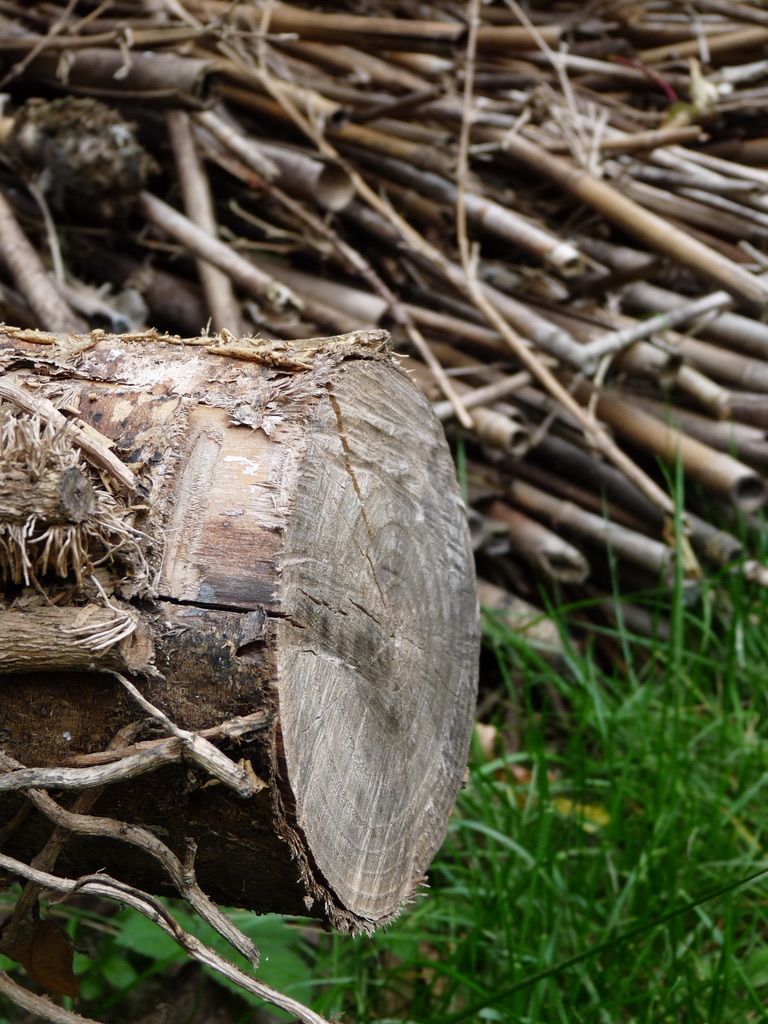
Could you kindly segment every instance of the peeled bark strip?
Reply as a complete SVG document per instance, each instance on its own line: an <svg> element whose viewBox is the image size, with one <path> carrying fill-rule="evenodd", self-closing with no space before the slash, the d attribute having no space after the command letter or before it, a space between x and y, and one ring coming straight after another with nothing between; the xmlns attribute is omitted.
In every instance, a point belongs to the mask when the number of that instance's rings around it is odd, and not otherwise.
<svg viewBox="0 0 768 1024"><path fill-rule="evenodd" d="M182 730L213 730L223 752L267 785L241 800L188 760L109 787L99 801L98 814L154 829L182 860L188 837L199 846L195 863L199 885L216 901L254 909L318 916L344 929L369 930L393 918L414 892L443 837L465 766L474 707L478 636L471 556L450 453L426 399L389 358L383 331L272 346L243 339L157 340L154 335L95 336L71 374L45 384L48 347L35 342L33 333L0 333L0 360L26 367L7 374L18 388L33 373L38 395L54 397L66 383L67 409L114 442L114 452L135 472L142 498L121 492L125 522L141 537L152 586L128 602L108 596L119 584L99 569L99 585L43 575L37 581L57 603L53 609L7 584L0 611L3 748L28 767L51 767L105 750L118 730L144 715L109 669L131 674L142 694ZM171 892L159 868L137 851L110 838L74 835L58 864L70 876L100 869L158 894ZM8 842L8 854L27 860L43 845L49 826L32 813ZM216 726L256 712L259 724L235 739ZM21 801L19 792L0 795L0 821L11 819ZM67 641L41 652L46 635ZM80 470L99 482L97 468L84 462Z"/></svg>

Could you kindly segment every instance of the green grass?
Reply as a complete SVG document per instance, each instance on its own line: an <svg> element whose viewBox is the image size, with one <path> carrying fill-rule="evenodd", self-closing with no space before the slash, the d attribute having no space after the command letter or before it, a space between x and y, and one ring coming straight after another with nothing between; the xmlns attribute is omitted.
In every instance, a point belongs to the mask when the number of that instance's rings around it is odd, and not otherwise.
<svg viewBox="0 0 768 1024"><path fill-rule="evenodd" d="M431 871L431 893L386 933L366 942L335 936L314 961L314 974L326 982L316 1007L358 1021L451 1022L493 1020L550 1024L683 1021L717 1023L768 1019L768 876L763 851L768 823L766 685L768 618L765 593L748 588L735 574L704 583L693 603L680 579L665 609L655 593L644 598L670 618L670 638L663 643L616 629L573 629L577 608L560 607L557 613L566 641L567 672L556 672L494 618L485 618L485 642L495 657L506 700L520 710L519 750L503 753L503 731L499 735L499 755L491 761L475 748L470 785L461 795L446 842Z"/></svg>
<svg viewBox="0 0 768 1024"><path fill-rule="evenodd" d="M565 642L564 667L555 670L495 617L484 616L486 684L499 690L493 712L498 730L491 758L474 745L469 785L461 794L445 843L430 871L430 888L393 926L369 939L314 934L311 942L281 919L237 915L262 948L264 981L281 985L325 1015L357 1023L457 1024L461 1021L501 1021L546 1024L653 1024L682 1021L721 1024L768 1019L768 878L764 847L768 842L768 686L768 595L731 572L704 582L694 597L679 578L670 599L655 593L632 596L670 620L670 637L665 642L631 634L625 627L584 627L581 607L560 605L555 612ZM119 1020L123 998L156 972L170 970L182 957L152 926L123 912L104 921L99 961L80 961L86 999L77 1009L106 1021ZM88 934L89 921L82 916L69 922L79 935ZM253 1020L253 1008L243 1003L241 1021Z"/></svg>

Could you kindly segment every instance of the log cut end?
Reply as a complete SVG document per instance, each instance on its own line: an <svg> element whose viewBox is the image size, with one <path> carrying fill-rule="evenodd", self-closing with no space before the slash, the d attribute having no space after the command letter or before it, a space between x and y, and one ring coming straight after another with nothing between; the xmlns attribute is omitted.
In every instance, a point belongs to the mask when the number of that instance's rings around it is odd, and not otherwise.
<svg viewBox="0 0 768 1024"><path fill-rule="evenodd" d="M32 767L100 764L122 756L106 748L143 714L108 670L119 669L179 727L210 732L233 762L247 763L260 791L241 800L188 761L112 785L99 799L98 812L154 830L179 854L194 840L198 882L216 901L266 911L313 914L342 929L367 931L392 919L413 895L442 839L464 773L473 720L479 641L472 557L450 452L429 404L383 347L384 332L360 332L335 339L273 345L229 340L186 346L141 337L95 339L80 352L65 390L68 408L113 447L114 473L128 473L113 514L141 548L138 583L122 580L133 564L116 559L111 581L102 568L97 589L87 555L93 509L82 514L82 565L62 565L67 578L36 580L54 598L51 605L10 577L0 607L0 676L4 676L4 746L15 760ZM63 420L43 397L60 393L63 360L56 361L56 379L46 386L47 353L37 337L12 331L0 344L0 356L23 366L6 377L5 401L21 415ZM71 876L102 869L147 890L169 892L161 870L129 847L87 834L69 840L59 866ZM93 466L82 432L61 434L63 446L74 445L82 494L111 470L104 460ZM15 856L33 857L46 836L46 820L33 813L9 840ZM0 824L15 815L20 798L0 776ZM36 410L31 413L24 383L27 365L34 367ZM228 724L244 717L260 727L233 732ZM116 636L115 643L82 641L86 636Z"/></svg>
<svg viewBox="0 0 768 1024"><path fill-rule="evenodd" d="M383 363L349 362L343 366L309 420L299 484L287 530L280 600L277 688L284 774L294 802L295 826L311 854L312 890L325 899L332 892L336 919L349 914L373 925L388 920L413 892L445 834L447 820L465 770L475 696L476 604L464 523L451 462L440 427L424 399L404 376Z"/></svg>

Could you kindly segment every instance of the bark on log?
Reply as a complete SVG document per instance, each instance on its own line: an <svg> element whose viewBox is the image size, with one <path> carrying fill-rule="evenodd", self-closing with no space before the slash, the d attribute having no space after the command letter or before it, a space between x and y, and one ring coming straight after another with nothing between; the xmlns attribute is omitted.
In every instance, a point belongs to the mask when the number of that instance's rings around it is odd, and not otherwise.
<svg viewBox="0 0 768 1024"><path fill-rule="evenodd" d="M204 338L191 345L149 335L73 337L2 328L0 332L0 371L7 386L0 407L6 442L21 422L26 436L55 450L37 476L77 472L79 490L88 495L71 516L47 479L33 529L19 542L19 522L0 503L0 745L12 758L34 768L90 763L122 727L146 716L108 669L120 670L180 728L205 731L233 718L263 712L264 725L220 745L233 760L246 759L266 786L248 800L239 798L192 763L173 764L107 788L96 812L151 828L182 857L188 840L195 840L198 883L215 901L254 909L320 916L336 927L368 930L392 918L413 894L440 842L464 772L474 708L478 639L472 560L450 453L427 402L391 359L380 330L313 342L271 343ZM155 893L171 891L158 866L135 849L108 839L73 834L56 867L70 877L101 869ZM43 844L51 825L35 811L17 824L4 851L29 860ZM135 474L135 487L125 486L98 456L100 444ZM24 797L0 787L0 826L11 821ZM80 434L48 422L48 400L79 423ZM40 405L37 414L13 405L14 386ZM18 541L24 557L8 554Z"/></svg>

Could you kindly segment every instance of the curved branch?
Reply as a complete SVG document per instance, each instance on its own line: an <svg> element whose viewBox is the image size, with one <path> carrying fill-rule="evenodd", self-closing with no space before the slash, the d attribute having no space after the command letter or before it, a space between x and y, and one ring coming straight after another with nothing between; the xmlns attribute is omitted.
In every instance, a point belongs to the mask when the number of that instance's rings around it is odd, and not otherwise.
<svg viewBox="0 0 768 1024"><path fill-rule="evenodd" d="M0 992L21 1008L53 1024L100 1024L91 1018L86 1018L72 1011L67 1010L54 1003L47 997L35 994L17 983L4 971L0 971Z"/></svg>
<svg viewBox="0 0 768 1024"><path fill-rule="evenodd" d="M75 881L37 870L0 853L0 868L56 891L71 894L78 892L93 894L128 905L155 923L181 946L190 956L233 982L245 990L293 1015L304 1024L328 1024L327 1020L295 1000L248 975L183 929L160 902L146 893L104 875L85 876ZM64 1017L47 1017L37 1008L32 1010L57 1024L93 1024L93 1022L74 1014ZM39 999L9 980L14 989L19 989L23 996ZM43 1007L54 1006L42 998ZM26 1009L27 1004L19 1002ZM0 991L8 991L1 987Z"/></svg>

